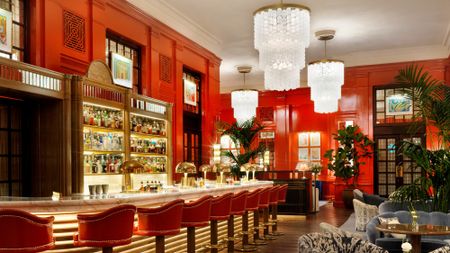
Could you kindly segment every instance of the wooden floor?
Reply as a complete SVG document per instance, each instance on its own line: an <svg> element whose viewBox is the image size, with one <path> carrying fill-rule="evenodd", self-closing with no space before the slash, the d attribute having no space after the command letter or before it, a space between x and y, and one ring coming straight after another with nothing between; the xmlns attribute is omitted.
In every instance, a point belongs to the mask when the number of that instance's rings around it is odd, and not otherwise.
<svg viewBox="0 0 450 253"><path fill-rule="evenodd" d="M353 211L353 210L341 208L334 208L331 202L326 204L327 205L321 207L318 213L305 216L289 215L279 215L278 231L286 234L280 237L264 246L259 246L257 252L266 253L298 253L298 246L297 244L299 236L312 232L320 232L319 224L322 222L326 222L336 226L342 225L348 218Z"/></svg>

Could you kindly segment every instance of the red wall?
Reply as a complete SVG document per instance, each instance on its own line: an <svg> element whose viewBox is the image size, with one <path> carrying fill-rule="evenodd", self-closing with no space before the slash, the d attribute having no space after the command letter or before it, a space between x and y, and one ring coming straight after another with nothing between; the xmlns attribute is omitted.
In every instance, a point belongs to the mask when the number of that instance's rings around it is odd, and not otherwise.
<svg viewBox="0 0 450 253"><path fill-rule="evenodd" d="M275 170L294 170L297 160L297 133L301 131L321 131L321 150L322 154L328 149L336 147L336 143L332 138L332 134L336 132L338 121L353 120L355 124L359 125L364 133L373 139L373 121L372 96L373 86L392 84L397 71L413 62L386 64L369 66L351 67L345 69L345 83L342 89L342 97L339 104L339 112L331 114L318 114L313 112L313 104L310 98L310 88L303 88L287 92L280 92L260 91L259 96L259 107L273 107L275 115L273 125L275 132ZM450 59L440 59L438 60L421 61L415 63L421 65L437 79L450 81ZM365 191L373 193L373 159L368 159L361 169L361 175L358 181L358 186ZM221 94L221 120L233 121L233 112L230 101L230 94ZM336 185L336 192L335 196L337 205L342 205L340 194L344 184L339 181ZM321 178L325 180L335 180L325 176L327 171L323 171ZM323 159L323 164L325 168L327 161ZM430 148L433 143L426 143Z"/></svg>
<svg viewBox="0 0 450 253"><path fill-rule="evenodd" d="M169 102L174 103L173 125L174 165L183 160L182 147L183 126L182 117L183 113L182 82L183 67L187 67L202 74L202 88L201 95L202 99L203 121L202 129L203 133L203 161L209 161L210 149L210 143L215 140L215 135L213 123L219 111L219 104L215 102L219 100L219 69L221 60L215 55L158 21L146 15L125 1L121 0L30 0L31 34L31 57L30 62L35 65L66 73L84 74L90 62L97 59L105 60L105 47L106 31L109 30L130 40L140 45L142 50L142 82L144 95ZM79 52L64 46L63 10L69 11L85 19L85 36L86 48L85 52ZM167 83L159 79L159 64L160 54L172 58L172 83Z"/></svg>

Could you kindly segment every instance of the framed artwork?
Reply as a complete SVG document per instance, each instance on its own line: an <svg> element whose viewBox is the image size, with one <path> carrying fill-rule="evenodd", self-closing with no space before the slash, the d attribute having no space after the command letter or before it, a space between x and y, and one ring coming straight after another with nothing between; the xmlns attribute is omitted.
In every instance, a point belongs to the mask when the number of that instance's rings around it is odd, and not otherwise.
<svg viewBox="0 0 450 253"><path fill-rule="evenodd" d="M308 137L309 137L308 133L299 133L298 138L298 144L301 148L302 147L308 146Z"/></svg>
<svg viewBox="0 0 450 253"><path fill-rule="evenodd" d="M11 53L12 49L12 12L5 10L0 8L0 50L6 52Z"/></svg>
<svg viewBox="0 0 450 253"><path fill-rule="evenodd" d="M260 138L263 139L274 139L275 133L272 131L266 131L264 132L260 132Z"/></svg>
<svg viewBox="0 0 450 253"><path fill-rule="evenodd" d="M321 158L320 147L317 147L309 149L311 150L311 161L317 161L321 160Z"/></svg>
<svg viewBox="0 0 450 253"><path fill-rule="evenodd" d="M386 115L409 115L413 114L413 111L412 100L405 96L396 94L397 95L392 95L388 97L386 97L386 107L385 105L386 111Z"/></svg>
<svg viewBox="0 0 450 253"><path fill-rule="evenodd" d="M111 69L113 77L114 83L121 86L132 89L133 84L133 65L132 60L121 55L111 52Z"/></svg>
<svg viewBox="0 0 450 253"><path fill-rule="evenodd" d="M320 133L318 132L312 132L314 133L310 133L310 146L320 146Z"/></svg>
<svg viewBox="0 0 450 253"><path fill-rule="evenodd" d="M184 79L184 103L189 105L196 106L197 106L197 88L196 83L188 79Z"/></svg>
<svg viewBox="0 0 450 253"><path fill-rule="evenodd" d="M344 129L349 126L353 126L353 121L351 120L348 120L344 121L338 121L338 127L339 131L340 129Z"/></svg>
<svg viewBox="0 0 450 253"><path fill-rule="evenodd" d="M298 160L303 161L307 161L309 160L308 153L308 148L299 148L298 159Z"/></svg>

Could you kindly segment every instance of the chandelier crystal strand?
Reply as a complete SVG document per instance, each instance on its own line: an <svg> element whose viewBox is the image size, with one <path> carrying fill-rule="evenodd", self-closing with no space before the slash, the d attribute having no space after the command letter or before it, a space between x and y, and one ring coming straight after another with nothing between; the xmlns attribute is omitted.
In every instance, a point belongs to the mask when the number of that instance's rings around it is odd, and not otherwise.
<svg viewBox="0 0 450 253"><path fill-rule="evenodd" d="M310 39L310 13L308 8L300 5L290 4L278 4L271 6L264 7L254 12L254 39L255 47L259 52L259 67L265 71L265 88L269 90L288 90L300 87L300 70L305 67L305 48L309 47Z"/></svg>

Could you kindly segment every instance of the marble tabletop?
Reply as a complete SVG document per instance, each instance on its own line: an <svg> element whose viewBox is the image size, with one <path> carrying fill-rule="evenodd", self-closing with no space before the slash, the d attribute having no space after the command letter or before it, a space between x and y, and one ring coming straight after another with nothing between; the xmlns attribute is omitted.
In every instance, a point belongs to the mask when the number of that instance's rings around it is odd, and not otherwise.
<svg viewBox="0 0 450 253"><path fill-rule="evenodd" d="M70 212L86 212L102 210L121 204L132 204L138 206L150 206L168 202L177 199L182 199L187 200L196 199L205 195L221 195L230 192L235 193L244 190L250 190L273 185L273 181L258 181L254 182L250 182L237 185L211 185L201 188L189 188L167 187L160 192L148 193L122 193L103 195L96 195L92 196L86 195L75 195L62 197L58 200L54 200L50 197L45 198L9 197L0 197L0 208L17 208L35 213L41 213Z"/></svg>

